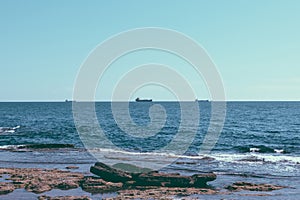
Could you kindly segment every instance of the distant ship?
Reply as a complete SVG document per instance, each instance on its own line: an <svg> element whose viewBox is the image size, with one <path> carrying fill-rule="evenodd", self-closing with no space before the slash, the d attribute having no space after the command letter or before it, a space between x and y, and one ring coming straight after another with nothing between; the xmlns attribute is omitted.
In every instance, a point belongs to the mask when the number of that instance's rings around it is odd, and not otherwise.
<svg viewBox="0 0 300 200"><path fill-rule="evenodd" d="M75 101L66 99L65 101L66 103L73 102L77 102Z"/></svg>
<svg viewBox="0 0 300 200"><path fill-rule="evenodd" d="M138 102L152 102L152 99L144 99L136 98L135 101Z"/></svg>
<svg viewBox="0 0 300 200"><path fill-rule="evenodd" d="M196 102L209 102L209 100L203 100L195 99Z"/></svg>

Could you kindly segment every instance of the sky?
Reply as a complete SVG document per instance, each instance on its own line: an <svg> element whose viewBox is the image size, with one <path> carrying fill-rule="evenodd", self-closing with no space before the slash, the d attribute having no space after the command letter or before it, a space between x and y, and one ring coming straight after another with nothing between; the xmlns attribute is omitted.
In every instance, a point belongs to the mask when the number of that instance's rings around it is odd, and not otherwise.
<svg viewBox="0 0 300 200"><path fill-rule="evenodd" d="M112 36L127 30L146 27L157 27L175 30L189 36L204 48L217 67L223 82L227 100L300 100L300 0L232 0L228 1L214 0L209 1L195 0L184 1L178 0L155 0L147 1L133 0L119 1L115 0L99 1L54 0L50 1L26 0L0 0L0 101L62 101L66 99L72 99L74 83L81 66L95 47ZM109 100L114 86L119 79L131 67L151 62L168 64L184 76L194 89L197 98L204 99L210 98L210 94L203 80L199 80L190 70L190 66L178 58L164 52L150 50L129 55L112 64L96 91L96 100ZM149 86L136 91L132 96L150 97L159 100L173 100L174 96L162 88Z"/></svg>

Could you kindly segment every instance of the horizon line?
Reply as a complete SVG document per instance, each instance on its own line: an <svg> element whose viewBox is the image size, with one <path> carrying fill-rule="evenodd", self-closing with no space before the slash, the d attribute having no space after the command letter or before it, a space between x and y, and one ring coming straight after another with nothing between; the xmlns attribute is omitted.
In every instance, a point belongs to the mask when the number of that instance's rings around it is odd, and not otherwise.
<svg viewBox="0 0 300 200"><path fill-rule="evenodd" d="M115 101L107 100L103 100L87 101L69 100L68 101L64 100L0 100L0 103L53 103L64 103L83 102L137 102L134 100L125 101L127 100L117 100L119 101L113 100ZM300 98L299 100L212 100L202 99L198 99L198 102L206 102L204 101L213 102L300 102ZM172 100L154 100L151 102L195 102L195 100L186 100L182 101Z"/></svg>

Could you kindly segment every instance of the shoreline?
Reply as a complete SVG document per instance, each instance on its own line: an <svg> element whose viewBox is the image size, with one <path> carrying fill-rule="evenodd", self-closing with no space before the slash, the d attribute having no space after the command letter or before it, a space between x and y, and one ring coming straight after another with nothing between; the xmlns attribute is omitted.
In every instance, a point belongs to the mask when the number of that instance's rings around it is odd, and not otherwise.
<svg viewBox="0 0 300 200"><path fill-rule="evenodd" d="M49 191L42 192L37 194L26 190L25 187L17 188L12 192L5 195L0 195L0 199L19 199L26 195L26 199L38 199L39 196L44 196L43 199L52 199L49 197L58 197L55 199L71 199L75 197L85 196L92 199L114 199L135 198L146 198L159 199L163 194L165 199L181 198L190 199L188 198L197 199L225 199L250 199L254 196L268 196L274 199L281 199L287 196L291 199L296 199L300 192L300 181L296 172L289 172L288 178L284 175L269 174L255 173L248 172L244 170L241 172L232 170L228 171L220 169L222 162L220 162L213 171L217 175L217 179L209 183L209 188L204 188L209 189L206 193L198 189L189 188L184 191L180 188L175 192L173 187L169 191L167 187L145 188L121 190L94 192L84 191L80 184L74 188L69 188L65 190L58 188L54 188ZM65 171L68 173L79 173L81 177L99 177L90 173L90 167L98 161L85 151L74 149L64 148L66 149L48 149L24 151L1 151L0 170L7 169L14 170L18 169L25 170L48 170L49 175L58 170ZM201 173L201 170L186 171L184 167L191 166L201 166L206 167L216 163L215 160L210 159L198 160L191 160L187 159L182 162L176 162L176 168L164 170L167 173L178 173L186 175L191 175L194 173ZM247 190L235 191L231 191L225 188L238 182L252 183L259 184L268 184L286 186L283 189L270 191L251 191ZM9 181L9 174L0 175L0 183ZM265 162L257 163L265 167L271 163ZM15 176L20 176L23 172L18 171ZM52 175L53 179L57 179L59 176ZM249 164L258 162L253 162L249 159Z"/></svg>
<svg viewBox="0 0 300 200"><path fill-rule="evenodd" d="M204 195L209 195L215 197L224 196L226 197L235 196L275 196L272 192L286 188L286 186L273 185L266 183L262 184L245 182L225 183L226 187L220 188L212 187L209 183L208 187L202 187L198 188L194 187L165 187L149 186L130 188L124 188L116 183L108 182L95 175L91 175L88 171L84 172L75 172L78 170L78 166L69 166L65 170L57 169L27 168L0 168L0 198L17 198L24 195L30 198L49 199L56 197L56 199L80 199L99 199L122 199L126 198L155 199L172 199L180 197L184 199L195 198L200 198Z"/></svg>

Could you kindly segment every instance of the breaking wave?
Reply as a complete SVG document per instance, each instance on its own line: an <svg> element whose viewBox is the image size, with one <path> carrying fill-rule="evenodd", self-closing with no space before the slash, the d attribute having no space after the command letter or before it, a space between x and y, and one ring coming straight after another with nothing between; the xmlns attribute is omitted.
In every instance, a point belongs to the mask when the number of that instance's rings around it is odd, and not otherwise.
<svg viewBox="0 0 300 200"><path fill-rule="evenodd" d="M21 128L19 127L21 126L17 126L13 127L0 127L0 134L3 133L14 133L16 130L17 129Z"/></svg>
<svg viewBox="0 0 300 200"><path fill-rule="evenodd" d="M260 153L290 153L290 151L282 148L275 148L269 147L262 145L251 145L247 146L238 146L233 148L238 151L240 153L248 153L250 152L255 153L253 152Z"/></svg>
<svg viewBox="0 0 300 200"><path fill-rule="evenodd" d="M6 150L17 151L21 151L33 149L53 149L70 148L74 148L76 147L72 144L23 144L21 145L4 145L0 146L0 150Z"/></svg>
<svg viewBox="0 0 300 200"><path fill-rule="evenodd" d="M117 158L121 159L127 157L125 158L135 157L144 158L148 159L149 157L154 158L158 160L162 160L166 159L171 158L185 159L193 161L198 160L198 161L202 160L214 162L242 163L256 162L265 163L275 163L294 165L300 165L300 157L283 154L277 153L279 154L262 154L253 152L241 153L237 154L225 153L224 154L220 153L214 153L206 155L192 155L194 156L186 155L180 155L173 153L167 153L145 152L132 152L120 150L113 149L97 148L88 150L94 153L104 154L107 158Z"/></svg>

